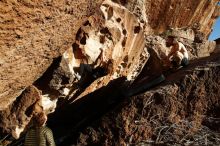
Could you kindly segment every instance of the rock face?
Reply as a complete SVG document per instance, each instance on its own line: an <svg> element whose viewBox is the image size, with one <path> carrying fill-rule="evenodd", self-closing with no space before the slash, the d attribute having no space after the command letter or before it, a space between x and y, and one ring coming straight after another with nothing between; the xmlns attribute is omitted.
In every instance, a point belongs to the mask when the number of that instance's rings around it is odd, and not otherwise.
<svg viewBox="0 0 220 146"><path fill-rule="evenodd" d="M104 20L100 15L91 16L88 20L78 31L76 37L76 42L73 43L72 47L67 50L63 55L60 66L57 72L59 74L54 74L54 78L50 82L51 87L59 91L70 98L74 97L76 93L77 88L84 86L90 82L88 78L94 78L93 81L97 79L93 84L88 87L78 98L82 97L106 85L112 80L125 76L127 81L132 81L138 76L149 57L149 54L145 46L145 36L141 25L132 13L131 13L126 9L117 4L113 3L109 1L105 1L101 6L101 12L104 17ZM67 83L63 82L62 78L69 79ZM61 78L61 81L57 81L57 78ZM82 70L83 71L88 74L82 74ZM65 75L59 73L70 73ZM73 86L78 83L78 87ZM96 79L100 76L102 78ZM101 76L107 75L104 77ZM78 54L82 54L81 56Z"/></svg>
<svg viewBox="0 0 220 146"><path fill-rule="evenodd" d="M219 52L220 50L220 38L216 40L216 48L215 52Z"/></svg>
<svg viewBox="0 0 220 146"><path fill-rule="evenodd" d="M36 103L37 99L41 98L39 97L41 93L36 89L36 87L31 86L26 89L24 94L23 94L11 105L10 105L8 109L4 111L3 112L2 110L0 115L1 123L0 127L4 127L1 132L6 133L12 133L12 135L16 138L18 138L20 134L24 129L30 120L33 114L34 103Z"/></svg>
<svg viewBox="0 0 220 146"><path fill-rule="evenodd" d="M127 8L132 12L138 16L142 20L146 22L146 31L150 33L160 33L164 31L169 27L178 28L189 26L197 25L200 27L200 31L202 32L207 36L209 35L211 31L211 27L213 24L215 20L219 15L220 13L219 8L220 7L215 4L219 1L217 0L212 0L208 1L204 0L193 1L189 0L184 0L180 2L178 0L178 2L174 0L166 0L162 1L158 0L142 0L138 1L134 0L114 0L114 1L119 3Z"/></svg>
<svg viewBox="0 0 220 146"><path fill-rule="evenodd" d="M211 31L211 26L219 14L218 6L216 5L218 0L204 1L206 0L194 1L185 0L180 2L172 0L159 1L143 0L138 1L130 0L126 1L124 0L70 1L66 0L60 1L46 1L42 2L26 1L12 1L1 1L0 18L1 16L0 30L4 33L1 33L0 66L0 101L1 119L0 123L1 131L5 133L12 133L13 137L18 138L20 134L29 123L33 114L33 110L27 115L26 110L34 106L36 100L34 96L38 89L42 90L39 96L42 109L48 113L53 112L59 98L58 107L58 111L67 105L72 106L68 103L79 103L85 98L106 93L119 92L123 89L127 89L138 80L145 77L152 78L159 75L167 69L165 61L170 49L165 46L165 39L167 35L171 34L177 37L177 40L183 43L187 49L191 60L196 60L200 58L209 56L214 50L216 46L215 42L207 41L207 37ZM114 86L120 87L114 91ZM13 126L9 126L10 121ZM173 88L171 84L169 89ZM31 86L33 83L36 87Z"/></svg>
<svg viewBox="0 0 220 146"><path fill-rule="evenodd" d="M0 2L0 15L1 19L0 24L0 47L0 81L1 85L0 90L0 100L1 98L0 110L4 109L16 99L26 87L30 85L43 74L52 62L54 58L59 56L71 45L74 40L74 36L81 25L86 19L89 16L93 14L101 1L80 0L76 1L61 0L53 1L47 0L49 1L20 1L9 0Z"/></svg>
<svg viewBox="0 0 220 146"><path fill-rule="evenodd" d="M62 1L46 1L42 2L12 1L1 1L1 58L0 62L1 66L0 72L1 78L1 85L0 92L1 102L0 109L4 109L15 100L15 99L26 87L30 85L38 78L42 75L51 63L53 58L58 56L71 46L77 31L85 18L95 12L99 2L102 1L76 1L72 2L66 0ZM140 21L144 23L145 32L149 34L161 32L165 31L169 25L169 27L182 27L191 26L195 24L199 24L200 30L206 36L210 33L212 25L215 19L219 14L219 10L216 5L217 0L206 1L202 0L194 2L186 0L179 3L170 0L164 1L118 1L114 1L124 6L133 13L138 16Z"/></svg>

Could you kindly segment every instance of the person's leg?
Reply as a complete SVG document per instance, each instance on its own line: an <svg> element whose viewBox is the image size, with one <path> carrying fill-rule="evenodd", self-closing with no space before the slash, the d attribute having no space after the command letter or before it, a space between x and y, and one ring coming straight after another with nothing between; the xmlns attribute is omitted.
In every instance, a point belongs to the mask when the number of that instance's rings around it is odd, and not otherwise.
<svg viewBox="0 0 220 146"><path fill-rule="evenodd" d="M85 78L86 74L85 64L81 63L80 62L79 72L80 80L78 82L78 88L81 89L84 83Z"/></svg>
<svg viewBox="0 0 220 146"><path fill-rule="evenodd" d="M179 67L181 63L181 59L179 55L178 54L174 54L172 58L172 61L171 62L173 67L175 68Z"/></svg>
<svg viewBox="0 0 220 146"><path fill-rule="evenodd" d="M85 88L91 83L91 79L92 81L94 77L92 75L93 70L91 66L92 65L86 64L80 64L80 70L81 78L79 82L78 83L80 87L84 89Z"/></svg>
<svg viewBox="0 0 220 146"><path fill-rule="evenodd" d="M85 70L85 65L86 64L80 63L79 72L80 76L82 77Z"/></svg>
<svg viewBox="0 0 220 146"><path fill-rule="evenodd" d="M80 66L80 72L79 72L82 77L86 75L84 74L91 73L92 73L92 68L89 64L85 64L81 63Z"/></svg>
<svg viewBox="0 0 220 146"><path fill-rule="evenodd" d="M176 68L178 65L178 63L174 60L171 61L172 67L172 68Z"/></svg>
<svg viewBox="0 0 220 146"><path fill-rule="evenodd" d="M189 62L187 58L185 57L184 57L181 62L181 66L185 67L186 66L190 63Z"/></svg>

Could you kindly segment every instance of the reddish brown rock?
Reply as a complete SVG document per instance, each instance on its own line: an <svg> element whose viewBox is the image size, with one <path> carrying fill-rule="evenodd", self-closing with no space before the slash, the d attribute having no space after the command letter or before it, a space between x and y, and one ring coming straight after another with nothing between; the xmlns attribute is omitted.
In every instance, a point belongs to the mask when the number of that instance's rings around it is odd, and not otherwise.
<svg viewBox="0 0 220 146"><path fill-rule="evenodd" d="M0 109L4 108L14 100L26 87L30 85L45 72L46 68L51 64L53 58L58 56L68 48L74 40L74 37L83 20L88 16L95 12L95 8L99 8L97 4L102 0L94 2L90 1L76 1L72 2L66 1L59 1L31 2L23 1L19 2L15 1L1 1L1 31L4 33L1 33L1 61L0 59L1 68L0 72L1 78L1 83L0 94L2 106ZM136 1L130 0L132 1L115 1L124 6L138 17L147 34L158 33L164 32L169 27L182 27L191 26L195 24L199 25L201 31L207 36L211 30L211 26L216 18L219 14L218 6L216 6L217 0L207 1L198 1L194 2L186 0L180 3L176 3L175 1Z"/></svg>
<svg viewBox="0 0 220 146"><path fill-rule="evenodd" d="M27 88L23 94L18 97L14 103L7 108L7 110L1 111L0 116L1 121L0 128L3 130L0 132L7 133L11 133L15 138L19 138L20 134L24 129L26 126L30 121L34 111L35 102L40 99L41 94L39 90L35 87L33 86L31 86Z"/></svg>
<svg viewBox="0 0 220 146"><path fill-rule="evenodd" d="M149 56L145 46L145 36L142 28L137 18L125 8L117 4L110 2L104 2L101 6L101 14L92 16L88 20L78 31L76 37L76 42L64 53L59 67L57 73L54 74L54 77L50 83L51 87L59 91L65 97L73 98L77 93L77 89L81 87L86 90L78 97L78 99L108 84L113 80L124 77L129 81L133 81L138 75L147 61ZM70 79L65 84L63 80L58 81L56 76L65 76L66 79ZM83 69L81 65L84 65L84 75L81 71ZM104 19L100 16L104 14ZM74 86L78 83L78 87ZM77 54L82 54L81 56Z"/></svg>
<svg viewBox="0 0 220 146"><path fill-rule="evenodd" d="M20 1L9 0L0 2L0 38L0 67L0 98L1 102L0 106L0 110L5 109L9 104L13 102L16 98L26 87L30 85L43 74L52 62L54 58L60 56L71 44L74 41L76 32L80 26L86 19L89 16L93 14L101 1L82 0L72 1L67 0L45 1Z"/></svg>
<svg viewBox="0 0 220 146"><path fill-rule="evenodd" d="M192 59L209 56L215 47L215 43L207 41L206 39L211 30L211 26L219 14L217 0L205 1L207 0L194 1L186 0L179 2L171 0L160 1L144 0L137 1L133 0L113 0L114 2L107 0L100 6L102 0L93 1L89 0L78 1L70 1L66 0L58 1L16 1L11 0L0 2L0 27L1 35L0 44L1 47L0 52L0 106L2 121L1 128L8 133L16 133L16 128L19 134L13 137L17 137L27 124L29 120L23 111L31 105L32 94L28 94L24 101L19 99L25 94L29 92L27 87L34 84L43 91L44 102L42 104L48 113L53 112L56 107L57 98L62 97L66 100L68 107L70 102L75 102L88 96L91 98L94 93L101 90L102 93L118 93L120 88L131 84L145 68L149 78L159 74L163 71L163 61L169 50L164 45L164 34L168 29L173 28L175 35L185 43ZM83 76L80 73L80 64L91 65L87 70L101 69L102 75L89 72L85 79L81 80L77 75ZM131 140L141 141L140 135L147 137L150 133L152 136L152 129L148 126L147 131L140 127ZM124 119L121 120L125 123L124 128L127 133L131 134L129 127L129 120ZM169 88L163 88L169 93L174 93L169 90L181 89L170 84ZM124 145L127 140L121 136L118 144ZM112 87L116 86L121 87L115 90L106 91ZM78 56L82 55L87 59L86 63ZM93 141L97 141L98 134L92 137ZM135 108L130 114L134 114L138 108ZM181 118L177 116L170 121ZM73 51L81 49L81 53ZM12 109L19 107L17 112ZM11 121L14 127L8 125ZM105 143L111 144L111 139ZM66 105L61 102L61 106ZM158 109L154 109L156 114ZM23 92L22 96L19 95Z"/></svg>
<svg viewBox="0 0 220 146"><path fill-rule="evenodd" d="M219 37L216 41L215 39L216 43L216 47L215 52L219 52L220 50L220 39Z"/></svg>
<svg viewBox="0 0 220 146"><path fill-rule="evenodd" d="M168 27L179 28L190 26L192 26L196 24L199 24L201 32L203 32L204 33L206 37L210 34L212 25L215 21L216 18L220 15L219 8L217 5L218 0L208 0L210 1L204 0L193 1L189 0L178 1L172 0L162 0L164 1L156 0L142 0L138 1L134 0L112 0L119 3L127 8L132 12L136 14L140 19L146 22L146 32L151 33L149 34L156 33L160 33L165 31Z"/></svg>

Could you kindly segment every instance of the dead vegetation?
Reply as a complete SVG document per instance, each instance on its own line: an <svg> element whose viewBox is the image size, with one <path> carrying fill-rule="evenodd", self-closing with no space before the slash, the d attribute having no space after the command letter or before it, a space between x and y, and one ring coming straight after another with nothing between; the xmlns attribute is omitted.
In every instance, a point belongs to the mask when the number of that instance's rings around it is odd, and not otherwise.
<svg viewBox="0 0 220 146"><path fill-rule="evenodd" d="M219 106L220 99L219 97L220 91L218 90L220 81L220 67L211 59L210 62L205 63L204 66L200 66L200 70L197 70L193 63L187 68L177 72L166 78L168 80L160 86L145 93L133 97L123 102L115 109L82 131L77 139L76 145L86 145L90 144L101 145L124 145L128 146L139 145L213 145L220 145L220 129L218 128L220 125L220 116L218 112L220 105ZM212 66L207 66L211 63L212 61ZM202 64L204 60L199 62ZM203 69L205 65L207 68Z"/></svg>

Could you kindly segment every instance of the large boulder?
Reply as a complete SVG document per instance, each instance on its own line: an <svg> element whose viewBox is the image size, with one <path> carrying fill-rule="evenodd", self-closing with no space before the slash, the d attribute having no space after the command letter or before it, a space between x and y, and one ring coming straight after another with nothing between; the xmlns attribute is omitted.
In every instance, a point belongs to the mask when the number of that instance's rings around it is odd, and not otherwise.
<svg viewBox="0 0 220 146"><path fill-rule="evenodd" d="M78 0L70 1L66 0L44 1L30 1L24 0L22 1L9 0L0 2L0 15L1 19L0 24L0 67L0 101L1 99L0 110L7 108L26 87L32 85L34 81L40 77L47 69L55 58L61 55L66 49L70 47L74 40L74 36L79 28L86 19L95 12L102 0L93 1L91 0Z"/></svg>
<svg viewBox="0 0 220 146"><path fill-rule="evenodd" d="M16 139L28 123L31 117L27 117L24 111L31 106L35 97L29 93L29 86L33 84L42 91L42 104L47 112L54 111L58 97L62 97L67 100L67 104L78 101L84 97L89 95L95 91L103 89L108 90L108 85L120 87L127 86L135 81L141 73L143 69L147 69L147 76L150 77L163 71L163 61L169 51L165 46L165 39L163 35L167 29L172 28L175 34L181 38L189 51L192 58L196 58L208 56L214 49L215 43L205 40L211 31L211 26L216 18L219 14L217 3L218 0L204 1L206 0L195 1L185 0L180 2L169 0L161 1L139 0L141 1L129 0L108 0L104 1L100 0L92 1L93 0L73 1L66 0L56 1L21 1L9 0L0 2L0 31L1 29L0 50L0 98L1 122L0 126L2 130L7 133L12 133ZM83 77L80 67L83 64L87 66L87 75ZM65 103L59 102L60 106L65 106ZM83 60L82 56L87 60L86 64ZM16 105L20 108L16 111ZM77 52L76 50L81 50L81 53Z"/></svg>

